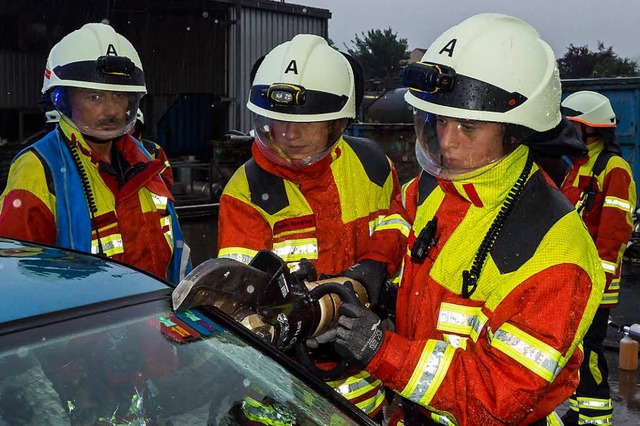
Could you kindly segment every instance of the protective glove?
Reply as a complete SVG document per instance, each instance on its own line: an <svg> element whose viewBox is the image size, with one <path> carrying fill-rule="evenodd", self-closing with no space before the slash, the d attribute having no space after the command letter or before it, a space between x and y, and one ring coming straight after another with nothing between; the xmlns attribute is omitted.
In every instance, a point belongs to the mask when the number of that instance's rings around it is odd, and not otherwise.
<svg viewBox="0 0 640 426"><path fill-rule="evenodd" d="M368 259L365 259L360 261L338 275L356 280L362 284L366 291L370 302L373 307L377 306L382 288L386 280L386 266L384 263Z"/></svg>
<svg viewBox="0 0 640 426"><path fill-rule="evenodd" d="M347 303L340 306L338 324L334 346L337 353L346 361L350 364L359 368L364 368L371 360L380 348L384 338L385 329L382 321L376 314L358 303Z"/></svg>

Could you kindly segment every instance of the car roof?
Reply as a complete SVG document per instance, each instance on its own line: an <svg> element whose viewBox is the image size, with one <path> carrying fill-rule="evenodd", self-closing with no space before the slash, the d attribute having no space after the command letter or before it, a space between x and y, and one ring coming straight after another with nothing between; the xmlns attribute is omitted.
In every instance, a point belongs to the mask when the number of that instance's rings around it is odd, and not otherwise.
<svg viewBox="0 0 640 426"><path fill-rule="evenodd" d="M0 238L0 323L7 322L136 295L154 292L171 288L168 284L151 276L106 258L15 240Z"/></svg>

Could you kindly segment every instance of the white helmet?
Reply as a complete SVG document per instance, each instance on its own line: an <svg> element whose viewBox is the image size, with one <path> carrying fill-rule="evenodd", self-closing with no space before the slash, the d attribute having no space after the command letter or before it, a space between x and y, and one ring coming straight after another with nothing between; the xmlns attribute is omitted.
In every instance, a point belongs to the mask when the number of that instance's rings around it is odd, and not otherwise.
<svg viewBox="0 0 640 426"><path fill-rule="evenodd" d="M136 115L136 119L142 124L144 124L144 115L140 109L138 108Z"/></svg>
<svg viewBox="0 0 640 426"><path fill-rule="evenodd" d="M402 70L403 85L409 88L404 99L420 114L516 125L539 132L547 131L557 126L561 119L560 109L561 85L554 52L533 27L520 19L502 14L487 13L473 16L446 31L433 42L419 62L410 64ZM427 125L435 125L435 117L416 117L417 153L421 163L430 161L441 170L434 173L439 176L442 168L434 158L438 155L439 145L434 132L424 130Z"/></svg>
<svg viewBox="0 0 640 426"><path fill-rule="evenodd" d="M62 114L64 120L77 127L81 132L99 139L112 139L126 133L135 123L135 115L140 99L146 92L144 74L139 56L130 42L108 25L99 23L90 23L67 35L51 49L47 61L42 89L42 93L49 93L53 104ZM116 129L104 130L95 128L92 123L84 123L72 118L72 114L68 87L96 91L114 92L128 95L128 105L123 124Z"/></svg>
<svg viewBox="0 0 640 426"><path fill-rule="evenodd" d="M329 46L324 38L309 34L299 34L289 41L279 45L254 65L255 74L247 107L256 114L282 121L297 122L313 122L356 117L357 96L356 87L356 79L352 63L348 57Z"/></svg>
<svg viewBox="0 0 640 426"><path fill-rule="evenodd" d="M419 63L413 64L404 72L404 82L410 88L404 99L416 108L440 115L464 119L516 124L540 132L552 129L560 122L559 104L562 91L554 52L533 27L518 18L500 14L487 13L473 16L446 31L432 43Z"/></svg>
<svg viewBox="0 0 640 426"><path fill-rule="evenodd" d="M589 91L580 91L570 94L562 103L562 111L568 120L581 123L591 127L597 127L601 128L608 127L615 127L617 122L615 113L608 98L600 93Z"/></svg>
<svg viewBox="0 0 640 426"><path fill-rule="evenodd" d="M299 34L289 41L279 45L255 63L252 72L252 85L247 105L248 109L256 114L254 124L257 146L265 156L273 162L290 166L304 166L315 163L326 156L339 139L350 118L355 119L364 91L363 75L359 64L353 58L330 47L322 37L308 34ZM318 134L323 133L314 145L317 149L295 154L288 153L283 147L284 133L274 130L274 121L289 123L326 123L326 130L314 130Z"/></svg>

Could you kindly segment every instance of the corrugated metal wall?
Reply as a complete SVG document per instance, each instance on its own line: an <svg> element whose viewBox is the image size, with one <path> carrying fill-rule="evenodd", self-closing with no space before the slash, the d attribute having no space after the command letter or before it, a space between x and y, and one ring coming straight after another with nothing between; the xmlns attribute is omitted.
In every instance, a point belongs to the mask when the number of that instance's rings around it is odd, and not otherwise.
<svg viewBox="0 0 640 426"><path fill-rule="evenodd" d="M0 51L0 107L10 109L35 109L35 103L39 98L43 80L43 73L46 60L41 54L35 53L25 53L6 51Z"/></svg>
<svg viewBox="0 0 640 426"><path fill-rule="evenodd" d="M250 113L245 106L249 91L250 70L253 64L258 58L267 53L275 46L290 39L297 34L306 33L328 37L328 20L330 15L328 11L311 15L287 13L277 10L267 10L250 7L242 6L238 16L238 7L232 9L232 16L238 21L230 33L229 42L230 49L229 54L230 61L228 70L229 92L233 100L230 109L229 126L245 132L251 129L252 123Z"/></svg>

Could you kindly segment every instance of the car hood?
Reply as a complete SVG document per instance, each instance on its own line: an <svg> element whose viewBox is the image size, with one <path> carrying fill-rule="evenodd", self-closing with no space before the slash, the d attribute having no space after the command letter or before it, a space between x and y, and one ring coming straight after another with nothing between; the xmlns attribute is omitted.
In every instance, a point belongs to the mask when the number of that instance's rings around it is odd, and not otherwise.
<svg viewBox="0 0 640 426"><path fill-rule="evenodd" d="M0 285L2 297L0 301L0 323L31 317L107 301L171 288L167 283L143 273L106 258L19 241L0 238Z"/></svg>

